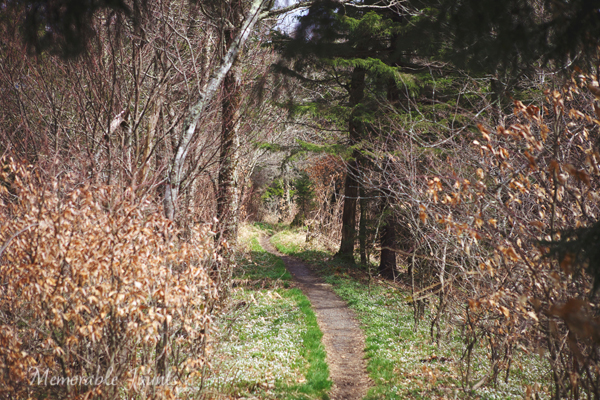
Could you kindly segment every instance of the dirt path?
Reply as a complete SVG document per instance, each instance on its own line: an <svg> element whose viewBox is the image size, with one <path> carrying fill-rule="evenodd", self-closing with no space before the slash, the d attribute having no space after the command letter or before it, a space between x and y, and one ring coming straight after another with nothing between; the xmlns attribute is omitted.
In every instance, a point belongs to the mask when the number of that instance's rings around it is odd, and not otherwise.
<svg viewBox="0 0 600 400"><path fill-rule="evenodd" d="M366 363L363 350L365 346L364 338L354 314L347 306L345 302L340 298L305 265L297 259L278 252L266 237L261 237L260 242L264 249L282 258L287 268L292 274L311 303L316 314L318 324L323 334L323 342L326 350L331 379L334 384L330 394L332 400L360 399L365 396L370 383L366 370Z"/></svg>

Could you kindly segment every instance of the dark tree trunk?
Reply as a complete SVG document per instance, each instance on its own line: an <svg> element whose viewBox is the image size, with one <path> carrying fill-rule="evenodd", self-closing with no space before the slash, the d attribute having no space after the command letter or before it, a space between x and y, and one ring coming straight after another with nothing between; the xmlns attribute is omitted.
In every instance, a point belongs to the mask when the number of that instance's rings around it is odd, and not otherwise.
<svg viewBox="0 0 600 400"><path fill-rule="evenodd" d="M360 257L362 265L366 266L368 261L366 249L366 233L367 227L366 214L367 202L365 196L365 191L363 185L360 185L359 192L360 200L359 198L360 211L359 234Z"/></svg>
<svg viewBox="0 0 600 400"><path fill-rule="evenodd" d="M356 178L357 168L357 164L356 160L353 160L348 163L348 169L345 180L344 199L344 204L342 216L342 235L341 244L337 256L346 259L349 261L354 262L353 254L354 252L354 244L356 236L356 208L358 193L358 184Z"/></svg>
<svg viewBox="0 0 600 400"><path fill-rule="evenodd" d="M333 218L335 210L335 207L337 203L340 193L341 185L341 181L340 183L337 179L333 181L333 189L332 194L330 200L328 204L324 204L324 215L325 213L327 223L331 222Z"/></svg>
<svg viewBox="0 0 600 400"><path fill-rule="evenodd" d="M384 218L385 222L380 229L380 235L381 249L380 264L378 270L381 276L390 279L395 279L397 269L395 248L396 244L396 229L395 222L390 218Z"/></svg>
<svg viewBox="0 0 600 400"><path fill-rule="evenodd" d="M352 158L348 163L346 178L344 188L344 206L342 216L342 235L340 247L337 256L353 263L354 261L354 244L356 237L356 209L358 194L358 177L360 152L356 150L353 151ZM351 146L358 143L362 134L359 106L364 97L365 79L366 72L364 68L355 67L352 76L350 86L350 105L353 109L349 121L349 133Z"/></svg>
<svg viewBox="0 0 600 400"><path fill-rule="evenodd" d="M397 225L388 207L391 194L385 187L385 176L382 176L381 191L382 202L381 205L381 211L383 215L383 223L380 229L380 243L381 247L380 262L378 269L379 274L384 277L390 279L395 279L397 269L395 249L397 245ZM390 103L394 104L398 102L400 97L400 92L395 81L389 79L387 89L387 98ZM379 172L384 173L383 170Z"/></svg>

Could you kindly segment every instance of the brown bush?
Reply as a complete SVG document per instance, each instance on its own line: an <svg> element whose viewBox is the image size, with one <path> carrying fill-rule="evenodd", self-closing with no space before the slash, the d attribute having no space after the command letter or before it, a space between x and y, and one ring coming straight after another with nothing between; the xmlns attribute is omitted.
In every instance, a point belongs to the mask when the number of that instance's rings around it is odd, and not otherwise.
<svg viewBox="0 0 600 400"><path fill-rule="evenodd" d="M344 177L346 167L344 163L340 158L331 155L327 155L316 159L306 171L310 179L314 186L315 199L315 203L321 206L314 209L307 224L310 230L309 235L307 239L313 235L320 234L319 240L326 243L329 248L337 250L341 236L341 221L343 205L343 196L342 196Z"/></svg>
<svg viewBox="0 0 600 400"><path fill-rule="evenodd" d="M590 77L580 76L569 81L560 90L547 90L545 103L525 105L518 100L508 123L493 130L480 125L480 137L473 141L473 147L461 153L462 163L452 160L462 168L428 180L429 201L422 204L422 221L429 218L447 228L459 242L458 251L447 258L457 263L446 267L451 276L468 294L462 317L462 331L465 337L465 387L476 387L496 380L503 370L508 378L513 352L519 348L539 353L548 360L552 374L555 398L577 398L585 392L588 398L600 396L598 340L599 319L590 275L575 261L578 257L560 249L561 237L577 228L594 226L599 216L600 158L594 138L599 130L598 109L586 86L592 84ZM469 371L473 346L489 346L491 371L478 382L470 382Z"/></svg>
<svg viewBox="0 0 600 400"><path fill-rule="evenodd" d="M413 287L416 323L425 316L417 306L420 301L428 301L435 308L430 320L432 340L438 341L444 336L442 321L455 325L464 342L461 360L463 389L468 392L509 378L517 353L537 353L544 359L553 381L552 394L557 398L600 397L600 318L592 273L598 277L596 252L589 247L597 247L600 210L600 156L597 138L600 131L599 85L592 77L580 75L562 83L554 82L554 88L538 86L530 94L541 98L526 105L519 101L514 102L514 112L501 118L502 126L494 127L485 124L485 117L458 111L446 120L480 122L478 132L471 131L468 125L446 128L432 123L420 125L437 133L436 142L423 142L418 126L411 131L402 118L388 120L390 134L374 143L376 179L369 179L368 170L360 176L365 187L385 187L394 219L400 227L396 240L396 253L407 268L407 275L400 275ZM476 348L485 351L489 357L489 371L474 373Z"/></svg>
<svg viewBox="0 0 600 400"><path fill-rule="evenodd" d="M136 199L132 191L106 186L73 186L68 178L43 181L32 169L4 160L0 178L1 209L0 250L0 397L9 398L47 397L54 398L170 398L179 393L186 397L197 396L202 381L201 372L206 362L205 347L217 291L206 271L215 258L213 236L207 227L196 228L187 242L180 241L172 223L164 218L160 209L143 199Z"/></svg>

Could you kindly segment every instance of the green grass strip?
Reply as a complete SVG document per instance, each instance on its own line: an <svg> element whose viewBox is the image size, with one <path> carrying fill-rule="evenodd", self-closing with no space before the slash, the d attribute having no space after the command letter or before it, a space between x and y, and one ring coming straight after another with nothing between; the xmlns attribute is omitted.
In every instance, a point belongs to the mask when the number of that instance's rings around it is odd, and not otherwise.
<svg viewBox="0 0 600 400"><path fill-rule="evenodd" d="M324 345L322 343L322 333L317 323L317 319L310 302L300 289L292 288L278 291L284 297L293 299L305 317L304 322L307 330L301 335L304 349L300 351L308 363L308 368L305 374L306 381L300 385L282 389L289 392L287 399L308 399L312 398L329 399L327 392L331 387L332 383L329 379L329 373ZM291 276L286 269L283 261L278 257L264 250L255 236L250 240L250 248L252 257L261 268L245 269L245 277L251 278L291 280Z"/></svg>
<svg viewBox="0 0 600 400"><path fill-rule="evenodd" d="M298 392L326 399L330 399L326 392L331 388L332 383L329 379L329 373L328 366L325 360L326 354L324 347L321 340L323 335L318 326L316 316L307 297L298 288L294 288L287 291L286 295L292 298L296 301L298 306L305 315L305 322L308 330L302 334L303 343L305 348L305 357L309 363L309 367L305 375L306 382L297 388Z"/></svg>
<svg viewBox="0 0 600 400"><path fill-rule="evenodd" d="M249 243L250 255L252 259L252 263L247 263L243 266L240 278L244 279L273 281L280 280L285 282L292 280L292 276L287 270L283 262L280 258L265 251L260 244L257 237L253 237ZM289 285L283 285L286 287Z"/></svg>

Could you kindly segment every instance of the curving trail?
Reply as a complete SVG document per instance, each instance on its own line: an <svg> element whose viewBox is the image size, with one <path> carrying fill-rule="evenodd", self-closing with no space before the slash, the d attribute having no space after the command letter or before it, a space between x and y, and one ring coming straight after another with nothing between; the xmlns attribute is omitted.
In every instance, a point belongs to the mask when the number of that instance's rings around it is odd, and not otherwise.
<svg viewBox="0 0 600 400"><path fill-rule="evenodd" d="M366 363L363 350L365 346L364 338L353 311L349 309L344 301L340 298L304 264L296 258L284 255L276 250L267 237L260 237L260 243L265 250L278 256L283 260L287 268L299 284L301 289L311 302L316 315L318 324L323 334L323 341L326 351L330 374L333 385L330 395L332 400L360 399L365 396L370 383L366 370Z"/></svg>

